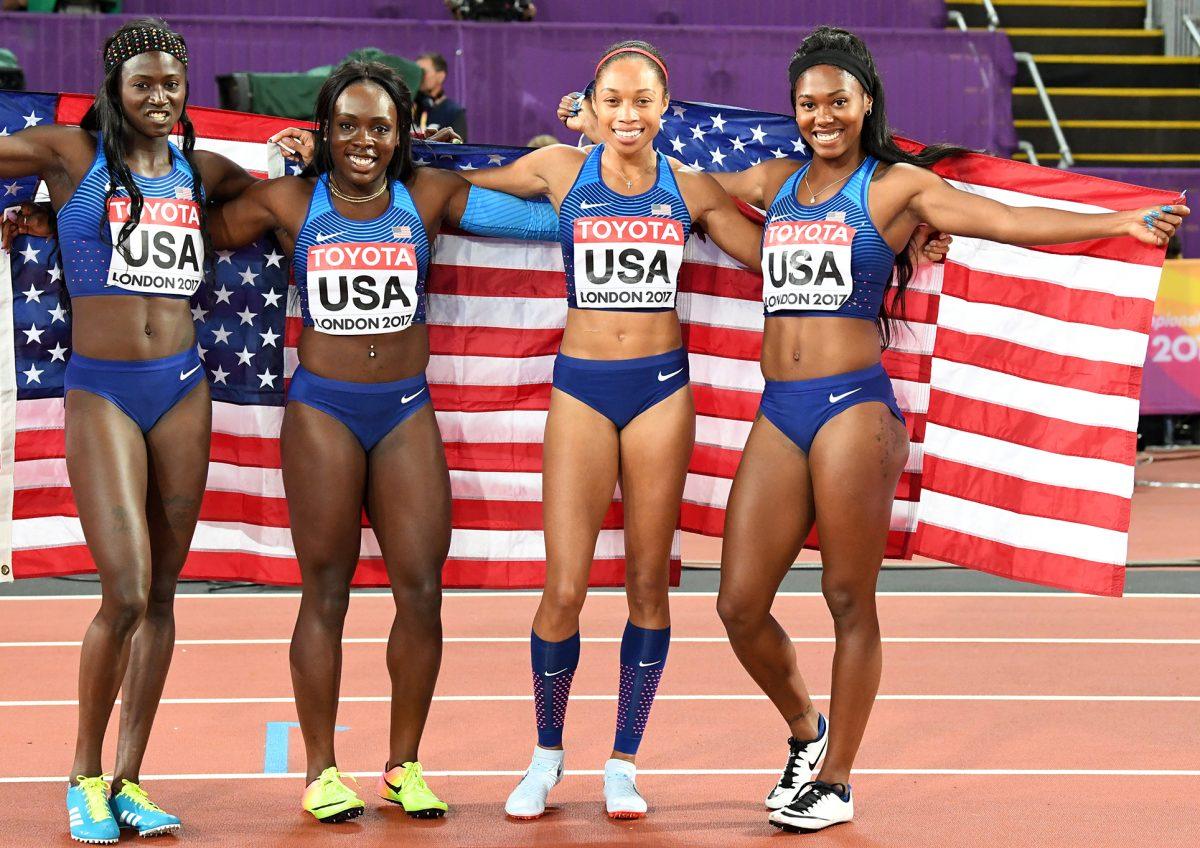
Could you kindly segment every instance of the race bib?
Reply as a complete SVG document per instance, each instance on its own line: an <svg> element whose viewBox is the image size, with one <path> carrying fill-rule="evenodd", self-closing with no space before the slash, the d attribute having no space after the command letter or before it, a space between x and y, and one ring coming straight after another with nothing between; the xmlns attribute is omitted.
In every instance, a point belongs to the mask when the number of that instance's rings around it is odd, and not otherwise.
<svg viewBox="0 0 1200 848"><path fill-rule="evenodd" d="M355 335L394 332L406 329L412 324L417 308L418 263L414 245L406 243L363 243L317 243L308 248L306 281L308 309L315 328L322 332L341 335Z"/></svg>
<svg viewBox="0 0 1200 848"><path fill-rule="evenodd" d="M683 259L684 235L682 223L670 218L600 217L585 217L574 220L574 282L576 305L582 308L674 308L678 276Z"/></svg>
<svg viewBox="0 0 1200 848"><path fill-rule="evenodd" d="M810 222L781 221L768 224L765 230L762 256L763 302L767 313L782 310L836 311L849 299L853 290L851 271L851 246L856 229L842 222L825 220Z"/></svg>
<svg viewBox="0 0 1200 848"><path fill-rule="evenodd" d="M189 200L165 198L145 198L138 223L124 244L117 248L120 231L130 217L130 202L128 198L113 197L108 203L108 219L113 245L106 285L145 295L176 295L189 297L195 294L203 281L203 244L197 203Z"/></svg>

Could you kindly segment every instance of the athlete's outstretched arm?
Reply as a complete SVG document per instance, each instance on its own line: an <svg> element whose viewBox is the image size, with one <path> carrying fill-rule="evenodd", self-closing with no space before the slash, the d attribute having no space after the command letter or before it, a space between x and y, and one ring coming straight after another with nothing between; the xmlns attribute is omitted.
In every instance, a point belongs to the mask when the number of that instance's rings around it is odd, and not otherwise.
<svg viewBox="0 0 1200 848"><path fill-rule="evenodd" d="M905 212L912 223L926 222L946 232L1017 245L1054 244L1124 236L1131 236L1147 244L1165 245L1190 209L1181 204L1097 214L1081 213L1041 207L1013 207L954 188L933 172L913 166L895 164L894 168L904 180L903 188L908 194Z"/></svg>
<svg viewBox="0 0 1200 848"><path fill-rule="evenodd" d="M0 138L0 178L13 178L43 175L46 171L62 164L60 146L70 134L76 135L84 131L72 127L49 126L29 128Z"/></svg>
<svg viewBox="0 0 1200 848"><path fill-rule="evenodd" d="M690 200L689 207L693 209L693 218L722 250L752 270L757 270L761 263L762 225L749 220L719 184L708 173L676 171L676 175L686 199Z"/></svg>
<svg viewBox="0 0 1200 848"><path fill-rule="evenodd" d="M244 190L237 198L213 208L208 215L209 234L215 249L232 249L251 243L263 235L277 228L288 229L289 217L286 211L286 205L289 199L294 203L300 186L291 184L308 184L297 177L283 177L278 179L257 181ZM303 217L306 204L302 204L299 213Z"/></svg>
<svg viewBox="0 0 1200 848"><path fill-rule="evenodd" d="M259 181L241 166L222 155L207 151L196 151L195 160L200 171L206 188L206 199L208 203L220 203L231 200L241 195L245 190Z"/></svg>
<svg viewBox="0 0 1200 848"><path fill-rule="evenodd" d="M556 145L535 150L504 166L460 172L463 177L473 185L527 198L552 195L551 183L562 182L562 176L570 172L572 180L585 154L575 148L564 145Z"/></svg>

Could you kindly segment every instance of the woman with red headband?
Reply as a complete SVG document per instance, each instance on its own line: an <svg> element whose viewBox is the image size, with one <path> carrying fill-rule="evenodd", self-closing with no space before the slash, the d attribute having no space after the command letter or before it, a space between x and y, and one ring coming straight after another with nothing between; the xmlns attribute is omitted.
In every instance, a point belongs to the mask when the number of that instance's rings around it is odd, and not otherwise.
<svg viewBox="0 0 1200 848"><path fill-rule="evenodd" d="M555 364L543 456L543 493L547 572L545 588L532 626L531 645L538 743L528 772L509 798L505 811L514 818L536 818L544 812L547 794L563 775L562 735L569 691L579 656L579 617L602 524L619 480L624 508L628 618L621 644L618 717L612 754L605 767L605 803L611 818L638 818L648 809L636 786L634 761L667 656L670 623L668 607L669 560L694 438L694 411L675 298L684 245L693 227L702 226L718 245L748 266L759 263L760 228L748 221L709 175L675 170L652 144L669 101L667 70L659 53L644 41L626 41L608 50L597 65L594 98L601 143L589 153L563 145L539 149L504 167L463 173L473 183L524 197L547 196L558 211L569 308L564 337Z"/></svg>
<svg viewBox="0 0 1200 848"><path fill-rule="evenodd" d="M65 369L66 461L82 532L100 577L101 606L83 639L79 672L79 720L67 802L72 839L95 844L117 843L121 826L149 836L178 830L180 821L151 802L137 781L172 655L174 640L173 599L198 518L208 467L211 415L209 389L199 357L189 300L204 282L207 241L205 203L233 198L255 180L223 156L194 150L195 135L188 114L188 51L183 39L160 20L146 19L127 22L104 43L104 82L79 127L44 125L0 138L0 177L38 175L46 183L55 212L71 310L72 352ZM101 767L103 740L117 693L123 689L112 798ZM179 148L167 139L178 126L184 141Z"/></svg>

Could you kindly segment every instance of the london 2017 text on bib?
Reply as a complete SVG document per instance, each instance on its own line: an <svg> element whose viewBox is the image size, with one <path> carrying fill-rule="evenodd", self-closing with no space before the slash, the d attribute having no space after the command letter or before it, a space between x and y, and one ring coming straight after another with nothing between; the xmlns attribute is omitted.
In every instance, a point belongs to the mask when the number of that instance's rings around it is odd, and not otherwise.
<svg viewBox="0 0 1200 848"><path fill-rule="evenodd" d="M356 335L402 331L412 325L417 305L418 262L413 244L388 242L319 243L308 248L306 281L308 309L315 328L329 334Z"/></svg>
<svg viewBox="0 0 1200 848"><path fill-rule="evenodd" d="M106 285L141 294L193 296L203 281L203 241L200 229L199 210L195 202L181 199L159 198L145 198L137 225L124 245L117 246L120 231L130 217L130 199L114 197L108 203L108 219L113 246Z"/></svg>
<svg viewBox="0 0 1200 848"><path fill-rule="evenodd" d="M851 247L856 229L842 222L826 220L809 222L797 221L780 221L767 224L764 235L762 262L764 308L769 313L781 310L837 311L851 296L853 289L851 273Z"/></svg>
<svg viewBox="0 0 1200 848"><path fill-rule="evenodd" d="M674 307L678 277L683 258L684 234L682 222L668 218L645 217L581 217L574 220L574 281L576 305L581 308L656 309Z"/></svg>

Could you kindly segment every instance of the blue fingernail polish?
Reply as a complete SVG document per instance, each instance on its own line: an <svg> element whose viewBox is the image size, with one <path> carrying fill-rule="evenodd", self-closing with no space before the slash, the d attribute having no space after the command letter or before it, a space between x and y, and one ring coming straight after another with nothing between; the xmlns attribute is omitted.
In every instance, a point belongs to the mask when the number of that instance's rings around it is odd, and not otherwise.
<svg viewBox="0 0 1200 848"><path fill-rule="evenodd" d="M1172 206L1167 205L1161 206L1162 212L1166 212L1170 213L1172 210Z"/></svg>

